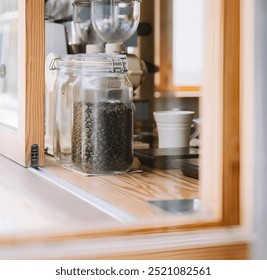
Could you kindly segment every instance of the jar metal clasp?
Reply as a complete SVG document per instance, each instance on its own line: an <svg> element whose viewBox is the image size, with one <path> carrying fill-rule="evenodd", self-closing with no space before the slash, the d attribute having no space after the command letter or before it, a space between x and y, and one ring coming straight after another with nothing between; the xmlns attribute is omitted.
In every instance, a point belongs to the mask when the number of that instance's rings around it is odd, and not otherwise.
<svg viewBox="0 0 267 280"><path fill-rule="evenodd" d="M122 58L119 58L120 64L122 65L120 65L121 67L120 68L116 68L115 65L114 59L109 57L106 59L110 60L111 64L111 66L108 71L112 73L117 72L121 72L121 73L125 71L124 63Z"/></svg>
<svg viewBox="0 0 267 280"><path fill-rule="evenodd" d="M49 70L53 71L54 70L58 70L58 66L56 62L61 58L58 57L53 59L52 59L49 65Z"/></svg>

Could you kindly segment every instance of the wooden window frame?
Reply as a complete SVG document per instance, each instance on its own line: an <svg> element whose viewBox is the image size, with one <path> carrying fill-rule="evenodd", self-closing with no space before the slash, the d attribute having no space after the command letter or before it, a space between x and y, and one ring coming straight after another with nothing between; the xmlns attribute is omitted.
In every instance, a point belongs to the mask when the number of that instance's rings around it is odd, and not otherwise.
<svg viewBox="0 0 267 280"><path fill-rule="evenodd" d="M247 75L241 72L240 66L242 53L240 43L241 27L240 23L241 17L241 11L240 0L205 0L206 10L205 39L205 61L204 80L200 102L201 106L201 115L203 120L202 139L203 144L201 158L201 166L205 166L200 172L200 194L208 210L212 212L211 218L197 222L183 219L178 224L176 220L150 224L125 225L119 228L89 232L69 233L54 237L50 237L50 240L66 240L107 237L122 237L161 233L174 233L181 230L189 230L219 228L229 228L243 225L243 214L244 210L240 185L241 177L241 149L240 112L241 101L240 96L240 85L244 86L243 78ZM43 1L35 0L25 1L26 28L24 32L26 53L25 63L26 67L25 86L26 90L25 99L25 138L26 144L40 142L40 149L43 149L44 130L42 125L43 121L44 97L44 19ZM25 159L19 161L28 166L29 146L25 150ZM167 63L160 68L162 72L169 65ZM40 153L41 158L40 165L42 165L44 155ZM38 96L35 91L41 91ZM39 237L31 238L36 241ZM43 78L35 79L39 75ZM36 134L39 140L35 140ZM13 158L7 153L8 157Z"/></svg>
<svg viewBox="0 0 267 280"><path fill-rule="evenodd" d="M37 144L39 148L39 164L44 165L44 75L44 4L42 0L30 0L28 1L18 1L18 19L19 23L18 30L18 40L19 44L18 55L19 59L18 72L18 129L16 130L0 125L0 153L24 166L31 166L31 148L33 144Z"/></svg>
<svg viewBox="0 0 267 280"><path fill-rule="evenodd" d="M187 229L197 229L226 226L240 226L240 116L240 27L240 0L205 0L206 10L205 35L204 33L205 48L204 59L205 63L204 68L204 80L202 89L203 93L200 102L201 118L204 125L201 132L202 142L200 160L200 166L205 166L205 168L200 168L200 200L203 201L203 211L204 215L200 217L184 217L155 221L146 225L145 230L150 233L169 231L174 232ZM129 224L113 229L109 229L108 232L98 232L99 236L113 235L129 233L133 234L139 232L143 232L144 228L143 221L134 225Z"/></svg>
<svg viewBox="0 0 267 280"><path fill-rule="evenodd" d="M240 37L240 20L241 8L239 0L220 0L216 1L204 0L206 20L204 24L204 80L203 87L173 87L172 78L172 6L171 1L165 1L159 0L160 8L160 31L159 41L160 51L160 67L161 71L159 84L156 88L157 91L167 92L186 91L200 91L200 113L203 125L202 129L201 138L202 145L201 150L201 166L208 167L202 169L200 179L200 184L201 195L208 209L212 209L212 213L217 221L211 224L221 226L240 225L240 219L240 135L240 58L241 54ZM219 209L214 201L218 201L218 204L223 206ZM209 155L212 150L212 156Z"/></svg>

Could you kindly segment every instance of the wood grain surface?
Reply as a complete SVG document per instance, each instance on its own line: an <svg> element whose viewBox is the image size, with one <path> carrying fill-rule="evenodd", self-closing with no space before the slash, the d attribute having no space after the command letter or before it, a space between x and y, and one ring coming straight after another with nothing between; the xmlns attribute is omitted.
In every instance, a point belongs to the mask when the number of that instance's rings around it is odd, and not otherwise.
<svg viewBox="0 0 267 280"><path fill-rule="evenodd" d="M31 166L31 146L34 144L38 144L39 148L39 164L40 166L44 164L44 136L45 132L44 127L44 110L45 106L44 102L45 90L45 73L44 75L45 67L45 24L44 17L45 19L44 2L41 0L30 0L25 1L26 9L25 15L26 27L25 42L24 40L26 55L26 83L25 104L26 108L25 115L25 129L26 133L25 148L25 166Z"/></svg>
<svg viewBox="0 0 267 280"><path fill-rule="evenodd" d="M248 251L249 245L246 243L242 244L235 244L220 246L216 246L202 247L190 249L172 250L166 250L150 252L144 252L136 254L125 254L105 256L105 258L98 258L101 259L110 259L117 260L121 259L126 260L151 260L155 259L164 260L245 260L249 259L249 249Z"/></svg>
<svg viewBox="0 0 267 280"><path fill-rule="evenodd" d="M52 157L46 156L46 163L43 169L61 178L102 199L130 214L136 217L147 217L165 213L163 211L152 206L147 202L153 200L168 200L196 198L198 197L198 180L184 176L179 169L161 170L153 170L147 169L137 173L116 175L108 175L86 176L66 169Z"/></svg>

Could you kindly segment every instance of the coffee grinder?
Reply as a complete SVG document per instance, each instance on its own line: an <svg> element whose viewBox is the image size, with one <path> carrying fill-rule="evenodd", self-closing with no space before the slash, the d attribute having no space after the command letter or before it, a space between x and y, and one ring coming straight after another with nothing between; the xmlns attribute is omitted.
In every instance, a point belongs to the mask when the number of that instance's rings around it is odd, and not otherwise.
<svg viewBox="0 0 267 280"><path fill-rule="evenodd" d="M86 1L73 1L73 19L81 39L86 42L86 53L99 53L103 52L108 53L119 53L126 54L127 58L128 72L128 76L135 91L144 79L147 73L146 63L135 55L127 53L124 43L136 33L140 20L140 0L88 0Z"/></svg>

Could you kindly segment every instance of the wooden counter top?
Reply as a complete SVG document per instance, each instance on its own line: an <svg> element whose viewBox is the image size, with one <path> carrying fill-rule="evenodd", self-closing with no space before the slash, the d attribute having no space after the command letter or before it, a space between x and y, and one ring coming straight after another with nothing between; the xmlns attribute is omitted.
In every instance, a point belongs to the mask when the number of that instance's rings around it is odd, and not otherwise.
<svg viewBox="0 0 267 280"><path fill-rule="evenodd" d="M162 200L189 199L198 197L198 180L184 176L179 169L161 170L143 169L142 172L116 175L106 175L88 176L68 170L60 165L52 156L46 156L46 161L45 166L41 169L47 173L55 175L63 179L67 182L100 199L109 204L122 210L122 211L131 215L137 219L143 217L152 217L156 215L166 215L167 213L159 208L148 203L149 201Z"/></svg>
<svg viewBox="0 0 267 280"><path fill-rule="evenodd" d="M90 231L104 228L115 229L125 224L130 226L144 223L155 220L159 222L166 217L180 217L177 213L173 214L149 203L150 201L198 198L198 180L183 176L180 170L157 170L145 169L138 173L116 175L86 176L66 169L51 156L46 156L46 162L44 167L38 169L30 168L25 168L0 155L0 236L15 234L15 235L27 232L36 233L72 231L90 227Z"/></svg>

